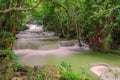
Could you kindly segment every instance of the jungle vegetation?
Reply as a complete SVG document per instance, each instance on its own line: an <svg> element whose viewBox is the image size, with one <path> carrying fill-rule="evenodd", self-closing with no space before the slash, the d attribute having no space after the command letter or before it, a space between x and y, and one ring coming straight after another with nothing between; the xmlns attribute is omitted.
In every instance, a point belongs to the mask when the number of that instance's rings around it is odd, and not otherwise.
<svg viewBox="0 0 120 80"><path fill-rule="evenodd" d="M26 28L26 23L31 23L43 25L46 31L54 31L56 35L60 37L60 38L64 38L68 40L71 39L77 39L79 43L79 46L81 46L81 41L85 41L89 45L91 49L96 50L100 52L110 52L114 54L115 53L119 54L120 48L120 0L0 0L0 51L1 49L0 53L5 55L1 55L3 57L1 58L7 57L5 54L8 53L9 53L9 56L14 55L13 58L15 55L10 51L8 50L12 50L13 45L15 38L16 40L16 35L19 31L27 29ZM77 78L80 80L84 80L80 78L79 79L78 75L73 72L70 71L69 73L64 73L60 79L61 80L70 80L68 76L67 78L66 75L70 75L71 78L72 73L75 74L72 78ZM41 75L37 75L37 78L41 78ZM1 61L3 59L0 59L0 63Z"/></svg>
<svg viewBox="0 0 120 80"><path fill-rule="evenodd" d="M120 35L120 0L8 0L10 1L4 0L0 0L0 40L1 38L0 47L2 49L12 49L13 41L17 32L20 30L25 29L25 23L35 22L36 23L44 25L45 29L53 31L58 35L63 38L70 39L74 38L78 40L81 47L80 40L85 40L90 46L92 48L99 51L103 51L105 52L111 50L109 49L114 49L119 48L120 40L119 33Z"/></svg>

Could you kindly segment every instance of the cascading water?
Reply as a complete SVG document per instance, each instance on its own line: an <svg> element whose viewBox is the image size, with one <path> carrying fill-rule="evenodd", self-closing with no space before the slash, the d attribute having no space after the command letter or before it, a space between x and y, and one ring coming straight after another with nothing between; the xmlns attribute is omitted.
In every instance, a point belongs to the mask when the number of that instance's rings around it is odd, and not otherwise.
<svg viewBox="0 0 120 80"><path fill-rule="evenodd" d="M39 50L43 50L54 49L59 48L58 44L56 43L58 39L59 38L54 36L54 32L44 32L43 30L43 26L41 26L30 24L32 25L28 24L30 25L26 25L30 28L28 30L22 31L18 34L16 35L17 39L15 42L13 49L15 50L18 49L16 50L21 49L28 49Z"/></svg>
<svg viewBox="0 0 120 80"><path fill-rule="evenodd" d="M44 31L43 26L30 24L27 24L27 25L29 29L24 31L19 32L16 36L18 38L15 41L14 47L13 48L14 52L20 56L20 57L19 61L23 64L31 66L37 65L41 65L46 63L46 62L45 60L49 58L45 58L49 56L51 57L55 57L56 55L56 59L59 59L59 61L64 57L69 54L74 53L79 53L79 52L81 49L77 44L76 40L72 40L68 41L64 40L60 40L59 37L55 36L54 37L54 32L48 32L50 31L46 32ZM47 64L51 64L49 63L47 63Z"/></svg>

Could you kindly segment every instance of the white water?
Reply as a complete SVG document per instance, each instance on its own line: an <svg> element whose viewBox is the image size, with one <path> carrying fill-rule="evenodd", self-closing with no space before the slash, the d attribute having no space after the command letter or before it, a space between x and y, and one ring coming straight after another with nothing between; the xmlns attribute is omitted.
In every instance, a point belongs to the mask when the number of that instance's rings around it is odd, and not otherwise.
<svg viewBox="0 0 120 80"><path fill-rule="evenodd" d="M57 57L61 56L63 57L67 55L69 55L75 53L79 53L79 50L83 49L84 50L89 50L89 47L80 47L76 44L78 44L76 40L72 40L68 41L64 40L60 40L59 37L55 36L54 37L54 32L45 32L43 28L43 26L35 25L31 24L27 24L27 25L29 29L24 31L22 31L19 33L18 33L16 37L18 38L15 42L13 49L16 54L22 57L20 57L20 62L23 64L31 66L37 65L41 65L42 62L41 57L46 56L53 55Z"/></svg>
<svg viewBox="0 0 120 80"><path fill-rule="evenodd" d="M90 50L88 45L87 45L84 43L82 43L83 47L79 47L77 41L75 40L65 41L67 40L60 40L59 37L55 36L54 37L54 32L44 32L43 26L33 25L35 26L31 25L30 25L28 26L33 26L33 27L29 27L29 29L25 31L21 31L16 37L18 38L15 42L15 44L13 48L14 52L21 57L20 58L19 60L20 62L21 63L25 65L32 66L46 64L50 64L55 62L52 61L57 60L56 62L61 60L65 60L63 58L67 56L69 56L69 55L74 53L75 54L80 53L80 50ZM114 74L111 75L111 73L105 72L109 69L108 68L107 66L100 65L98 66L93 66L91 69L91 71L95 73L99 78L100 76L102 80L120 80L120 78L113 78L114 76ZM109 78L107 77L106 79L106 76L109 76ZM54 58L55 56L55 59L52 58ZM107 75L105 74L108 73ZM51 58L49 58L50 56ZM73 60L72 58L71 60ZM114 71L116 71L115 69ZM118 69L117 71L119 71ZM49 61L46 61L47 60Z"/></svg>
<svg viewBox="0 0 120 80"><path fill-rule="evenodd" d="M28 31L43 31L44 30L42 25L31 24L27 24L25 25L29 28Z"/></svg>

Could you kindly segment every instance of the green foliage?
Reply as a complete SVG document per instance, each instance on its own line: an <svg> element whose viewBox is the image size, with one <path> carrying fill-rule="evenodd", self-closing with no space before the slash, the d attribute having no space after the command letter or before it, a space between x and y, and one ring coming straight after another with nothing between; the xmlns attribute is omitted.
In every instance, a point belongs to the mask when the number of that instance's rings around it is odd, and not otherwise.
<svg viewBox="0 0 120 80"><path fill-rule="evenodd" d="M120 16L119 11L120 5L120 0L42 0L40 4L37 7L37 8L31 10L30 12L12 11L8 14L4 14L0 15L0 29L4 31L7 31L13 34L14 37L16 33L16 30L23 30L25 29L24 23L27 22L33 23L42 24L46 27L43 27L47 30L54 31L56 34L57 35L63 38L69 39L74 38L78 40L80 43L80 40L87 40L90 45L91 45L93 49L100 49L101 51L105 51L102 49L109 48L110 46L111 40L115 43L116 41L119 42L119 40L114 40L117 36L118 38L118 34L116 34L116 31L119 32L119 30L113 30L117 27L119 27L120 23ZM23 0L17 1L13 0L12 2L5 0L1 0L0 3L0 10L5 10L12 7L19 7L24 8L29 7L35 4L38 0ZM111 39L108 40L107 36L110 35ZM1 32L0 36L4 36L2 34ZM118 47L119 44L116 43L117 47ZM6 45L9 46L11 45Z"/></svg>
<svg viewBox="0 0 120 80"><path fill-rule="evenodd" d="M9 55L10 58L14 60L18 60L19 57L11 50L0 50L0 55Z"/></svg>
<svg viewBox="0 0 120 80"><path fill-rule="evenodd" d="M111 53L115 55L120 55L120 48L116 48L118 49L113 49L108 52Z"/></svg>
<svg viewBox="0 0 120 80"><path fill-rule="evenodd" d="M22 67L20 63L16 61L10 66L16 71L21 71L22 69Z"/></svg>
<svg viewBox="0 0 120 80"><path fill-rule="evenodd" d="M12 43L14 39L15 39L12 33L11 33L7 31L0 31L0 40L1 38L0 45L0 49L8 49L10 47L11 43L11 41Z"/></svg>
<svg viewBox="0 0 120 80"><path fill-rule="evenodd" d="M85 80L79 77L81 76L77 73L70 71L68 72L66 72L61 75L60 80Z"/></svg>
<svg viewBox="0 0 120 80"><path fill-rule="evenodd" d="M6 31L0 31L0 38L11 38L12 37L13 39L13 36L10 32Z"/></svg>
<svg viewBox="0 0 120 80"><path fill-rule="evenodd" d="M19 31L23 31L27 29L26 25L20 24L18 25L16 30Z"/></svg>
<svg viewBox="0 0 120 80"><path fill-rule="evenodd" d="M84 73L83 73L85 70L80 74L80 73L75 72L71 69L71 65L67 62L64 61L60 63L62 64L59 65L60 69L62 69L62 74L61 74L59 79L62 80L90 80L86 77L89 77Z"/></svg>
<svg viewBox="0 0 120 80"><path fill-rule="evenodd" d="M120 35L119 37L120 33L120 27L118 26L116 26L113 30L111 36L113 41L112 41L111 45L111 49L115 49L119 48L120 44Z"/></svg>
<svg viewBox="0 0 120 80"><path fill-rule="evenodd" d="M71 66L68 62L62 61L64 62L60 62L62 63L58 66L64 71L67 71L65 70L70 71L71 71Z"/></svg>
<svg viewBox="0 0 120 80"><path fill-rule="evenodd" d="M15 36L17 32L17 30L23 30L26 28L22 25L25 23L26 23L27 19L26 21L27 15L28 13L25 11L29 11L27 10L32 9L32 6L37 2L39 1L37 0L14 0L10 1L4 0L0 0L0 39L2 39L2 41L0 43L0 49L12 49L12 48L14 41L9 38L11 37L15 37ZM17 10L15 9L14 11L14 8L22 9L24 10ZM7 39L4 39L5 38Z"/></svg>
<svg viewBox="0 0 120 80"><path fill-rule="evenodd" d="M36 75L38 76L38 80L42 80L42 75L40 74Z"/></svg>
<svg viewBox="0 0 120 80"><path fill-rule="evenodd" d="M41 66L36 66L35 65L34 70L30 71L28 71L28 76L27 74L26 80L34 79L35 80L59 80L59 78L61 71L59 68L60 67L57 67L53 65L54 66L50 65L45 65Z"/></svg>

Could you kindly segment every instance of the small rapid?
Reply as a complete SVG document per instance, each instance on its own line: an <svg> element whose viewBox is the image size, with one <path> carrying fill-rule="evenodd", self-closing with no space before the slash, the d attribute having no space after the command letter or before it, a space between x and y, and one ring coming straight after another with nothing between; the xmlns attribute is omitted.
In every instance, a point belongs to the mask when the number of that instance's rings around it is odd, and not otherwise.
<svg viewBox="0 0 120 80"><path fill-rule="evenodd" d="M13 50L19 57L20 55L19 62L23 65L25 65L33 67L33 66L42 65L54 65L58 64L63 61L69 61L72 65L74 69L74 70L78 71L80 67L80 66L84 66L84 67L88 64L93 64L106 63L113 64L113 62L112 61L116 59L110 59L114 57L111 57L111 55L106 55L100 54L100 55L95 53L91 51L90 50L88 45L81 41L81 42L83 46L81 47L78 46L78 44L77 40L69 40L61 39L57 36L55 36L54 32L46 31L45 32L43 26L39 25L34 25L35 26L28 24L30 25L27 25L29 29L24 31L19 32L16 36L16 39L14 45ZM92 66L90 69L90 70L103 80L114 80L113 76L108 77L111 79L106 79L106 76L110 75L108 71L107 74L103 71L105 71L109 68L108 67L103 65L99 65L97 66ZM101 73L102 75L103 73L106 74L101 77ZM105 55L107 57L104 59ZM115 64L118 62L116 61L114 62L116 62ZM110 62L107 61L110 60ZM120 79L115 79L118 80ZM37 28L35 27L37 26ZM111 73L110 74L111 76Z"/></svg>
<svg viewBox="0 0 120 80"><path fill-rule="evenodd" d="M55 36L54 32L48 31L44 31L44 30L43 26L39 25L27 24L26 26L30 29L28 29L24 31L19 32L16 36L17 40L16 38L13 49L16 54L20 56L20 59L19 60L22 64L31 66L38 65L42 65L40 64L45 62L41 59L44 58L46 57L44 56L48 56L52 55L58 57L63 56L60 58L66 57L64 56L69 55L75 53L79 53L79 52L82 48L83 47L79 47L78 44L77 40L68 40L70 41L62 39L61 39L57 36ZM89 50L89 49L87 46L86 48L84 47L83 49ZM39 63L40 62L42 63Z"/></svg>

